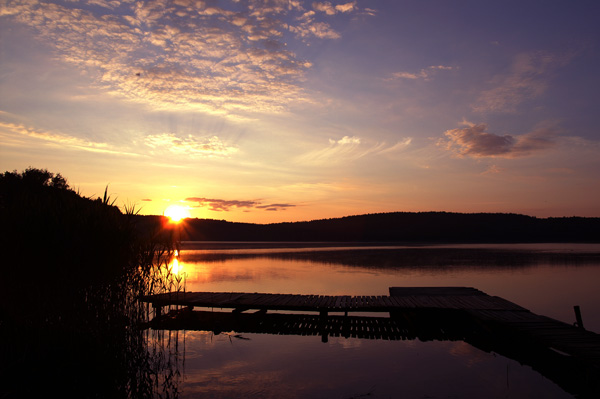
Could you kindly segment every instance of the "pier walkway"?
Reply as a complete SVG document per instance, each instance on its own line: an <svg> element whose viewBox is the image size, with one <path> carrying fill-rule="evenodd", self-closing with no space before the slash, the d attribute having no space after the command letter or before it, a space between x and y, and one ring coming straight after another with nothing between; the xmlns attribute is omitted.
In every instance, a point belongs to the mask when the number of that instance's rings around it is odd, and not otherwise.
<svg viewBox="0 0 600 399"><path fill-rule="evenodd" d="M432 308L462 310L497 310L528 311L523 308L502 298L487 295L477 289L466 287L391 287L389 296L343 296L255 293L217 292L181 292L167 293L143 297L143 301L151 303L157 309L171 305L194 307L221 308L231 308L235 311L240 312L252 309L261 310L314 311L319 313L342 312L392 312L396 310Z"/></svg>
<svg viewBox="0 0 600 399"><path fill-rule="evenodd" d="M600 335L532 312L503 298L488 295L474 288L466 287L390 287L390 296L347 296L206 292L178 292L142 297L141 300L152 304L157 311L155 319L149 324L153 328L175 330L206 330L220 332L320 335L324 343L330 337L378 339L462 340L486 352L494 352L528 365L578 397L600 397ZM194 308L233 309L233 312L196 312ZM317 314L297 314L266 313L270 311L317 312ZM365 317L371 312L387 312L391 317ZM163 315L160 309L171 306L184 307ZM359 316L348 316L352 312L359 313ZM256 313L242 313L253 309Z"/></svg>

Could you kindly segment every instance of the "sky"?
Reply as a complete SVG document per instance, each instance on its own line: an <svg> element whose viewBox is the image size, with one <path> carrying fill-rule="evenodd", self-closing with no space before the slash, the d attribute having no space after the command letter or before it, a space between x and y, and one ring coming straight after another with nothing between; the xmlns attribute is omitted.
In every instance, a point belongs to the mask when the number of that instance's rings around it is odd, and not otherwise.
<svg viewBox="0 0 600 399"><path fill-rule="evenodd" d="M103 195L105 187L119 206L136 206L142 214L162 214L169 205L185 206L193 217L256 223L290 222L394 211L500 212L545 217L576 216L600 217L600 2L583 0L429 1L161 0L142 1L122 0L0 1L0 171L21 171L31 166L62 174L73 188L89 198Z"/></svg>

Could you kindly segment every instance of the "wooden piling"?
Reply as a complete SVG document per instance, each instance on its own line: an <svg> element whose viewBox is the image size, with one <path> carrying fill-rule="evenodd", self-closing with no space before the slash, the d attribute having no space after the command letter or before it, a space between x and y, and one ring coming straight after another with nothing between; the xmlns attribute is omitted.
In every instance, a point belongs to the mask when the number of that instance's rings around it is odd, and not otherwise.
<svg viewBox="0 0 600 399"><path fill-rule="evenodd" d="M580 306L576 305L574 307L575 317L576 315L576 321L575 325L580 328L583 329L584 329L581 313L580 308Z"/></svg>

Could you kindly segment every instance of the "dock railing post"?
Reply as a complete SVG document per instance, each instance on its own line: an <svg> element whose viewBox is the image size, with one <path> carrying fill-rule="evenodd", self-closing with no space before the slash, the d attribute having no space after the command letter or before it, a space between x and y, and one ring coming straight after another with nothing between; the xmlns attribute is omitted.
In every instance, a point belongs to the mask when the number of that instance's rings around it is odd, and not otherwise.
<svg viewBox="0 0 600 399"><path fill-rule="evenodd" d="M321 336L321 340L324 344L328 342L328 334L327 327L328 317L328 313L326 309L325 310L321 309L319 312L319 332Z"/></svg>
<svg viewBox="0 0 600 399"><path fill-rule="evenodd" d="M574 308L576 319L576 323L574 323L576 326L582 329L584 329L581 313L580 308L580 306L576 305L575 304Z"/></svg>
<svg viewBox="0 0 600 399"><path fill-rule="evenodd" d="M152 303L152 307L154 308L155 312L155 317L160 317L162 313L162 306L158 304L154 303Z"/></svg>

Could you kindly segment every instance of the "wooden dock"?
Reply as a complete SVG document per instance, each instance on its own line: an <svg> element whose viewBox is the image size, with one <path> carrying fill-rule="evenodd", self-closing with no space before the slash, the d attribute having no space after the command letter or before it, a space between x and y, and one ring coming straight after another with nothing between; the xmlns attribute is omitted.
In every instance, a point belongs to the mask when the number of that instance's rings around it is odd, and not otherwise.
<svg viewBox="0 0 600 399"><path fill-rule="evenodd" d="M376 339L462 340L484 351L497 353L530 366L565 389L579 397L600 397L600 335L532 312L503 298L488 295L474 288L466 287L390 287L390 296L340 296L251 293L197 292L168 293L144 297L140 300L151 303L158 311L152 327L162 329L193 329L257 333L319 335L325 343L328 336L335 336ZM353 312L368 314L372 312L387 312L391 317L348 316ZM233 312L192 312L193 308L210 308L233 309ZM267 314L268 310L319 313L314 315L290 314ZM160 308L173 306L183 308L161 316ZM243 313L249 310L256 310L253 314Z"/></svg>
<svg viewBox="0 0 600 399"><path fill-rule="evenodd" d="M473 288L463 287L415 287L405 288L391 287L389 296L342 296L286 294L223 292L183 292L167 293L143 297L141 301L150 302L157 309L167 306L174 305L190 307L221 308L230 308L237 312L253 309L260 310L308 311L323 313L340 312L392 312L396 310L413 309L421 309L488 310L502 310L523 311L527 310L502 298L487 295L480 291Z"/></svg>

